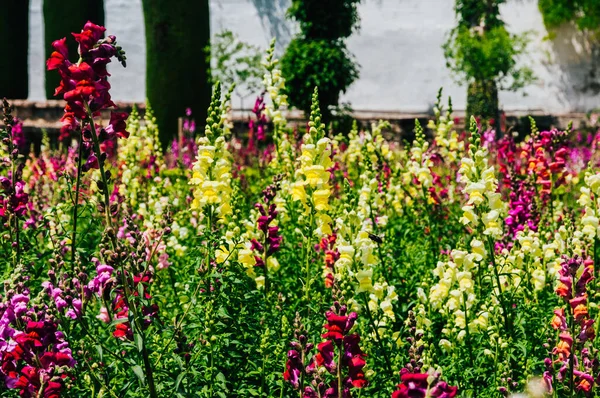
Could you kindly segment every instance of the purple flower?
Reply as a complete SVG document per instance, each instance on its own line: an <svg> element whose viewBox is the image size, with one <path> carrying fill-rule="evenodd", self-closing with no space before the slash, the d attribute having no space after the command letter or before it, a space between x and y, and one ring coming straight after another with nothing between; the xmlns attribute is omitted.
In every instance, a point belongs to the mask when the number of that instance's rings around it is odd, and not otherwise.
<svg viewBox="0 0 600 398"><path fill-rule="evenodd" d="M298 351L294 350L290 350L287 354L288 359L286 363L286 369L283 375L284 380L288 381L292 384L295 389L299 389L299 379L302 372L303 365L301 359L301 355Z"/></svg>

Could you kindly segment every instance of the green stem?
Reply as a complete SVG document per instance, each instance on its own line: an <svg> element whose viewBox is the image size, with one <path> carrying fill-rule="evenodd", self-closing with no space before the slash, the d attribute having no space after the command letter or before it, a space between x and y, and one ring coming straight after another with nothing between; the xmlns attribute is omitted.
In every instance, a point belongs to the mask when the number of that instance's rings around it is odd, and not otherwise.
<svg viewBox="0 0 600 398"><path fill-rule="evenodd" d="M337 382L338 398L343 398L343 393L342 395L343 390L342 379L342 361L344 354L344 352L343 343L340 343L339 346L338 360L337 369Z"/></svg>
<svg viewBox="0 0 600 398"><path fill-rule="evenodd" d="M152 367L150 363L147 347L145 343L145 339L143 334L140 329L139 333L142 339L142 355L145 369L146 377L147 378L150 391L150 396L153 398L157 398L158 396L155 385L153 375Z"/></svg>
<svg viewBox="0 0 600 398"><path fill-rule="evenodd" d="M476 365L475 364L473 354L474 348L470 347L471 341L469 326L467 303L467 296L466 292L463 292L464 310L465 323L466 341L466 345L470 361L472 366ZM477 390L476 386L478 384L474 381L474 396L477 396Z"/></svg>
<svg viewBox="0 0 600 398"><path fill-rule="evenodd" d="M142 345L141 353L144 366L145 374L148 384L151 398L157 398L158 396L155 385L153 375L152 367L150 363L147 347L145 343L145 337L143 330L142 318L140 317L140 313L137 308L137 303L134 301L130 301L129 298L134 296L129 288L133 286L133 282L130 286L127 274L122 264L121 263L122 284L124 288L125 292L124 298L126 306L132 310L134 321L131 325L133 329L132 331L135 336L136 332L140 337L142 342L141 347Z"/></svg>
<svg viewBox="0 0 600 398"><path fill-rule="evenodd" d="M575 327L575 319L574 315L573 310L569 304L568 308L571 327L571 336L573 339L569 361L569 370L570 378L569 376L570 395L575 397L574 376L574 372L575 346L576 342Z"/></svg>
<svg viewBox="0 0 600 398"><path fill-rule="evenodd" d="M305 240L304 254L305 266L306 279L305 286L305 300L307 304L307 319L310 313L310 281L310 248L312 241L313 230L314 214L314 210L311 209L310 219L309 226L309 233Z"/></svg>
<svg viewBox="0 0 600 398"><path fill-rule="evenodd" d="M214 377L213 379L214 371L214 352L213 345L211 342L210 361L210 397L214 397Z"/></svg>
<svg viewBox="0 0 600 398"><path fill-rule="evenodd" d="M76 241L77 229L78 211L79 195L80 191L81 177L82 172L81 172L83 152L83 121L82 124L82 129L81 133L79 137L79 150L76 182L75 197L73 213L73 226L71 248L71 258L73 267L75 263L76 251Z"/></svg>
<svg viewBox="0 0 600 398"><path fill-rule="evenodd" d="M267 361L266 355L263 354L261 370L261 390L260 396L265 396L265 369Z"/></svg>
<svg viewBox="0 0 600 398"><path fill-rule="evenodd" d="M490 254L490 258L492 265L498 290L499 298L502 310L503 310L503 315L505 327L506 332L508 337L512 335L512 327L509 316L508 309L505 303L503 294L496 262L495 260L494 249L492 238L488 235L488 249Z"/></svg>
<svg viewBox="0 0 600 398"><path fill-rule="evenodd" d="M269 283L268 268L267 261L268 257L267 253L268 241L267 235L265 232L265 237L263 245L263 261L264 267L265 289L265 298L268 297L269 287ZM269 303L267 299L267 301L267 306Z"/></svg>
<svg viewBox="0 0 600 398"><path fill-rule="evenodd" d="M104 184L103 188L105 213L107 227L112 227L112 222L110 214L110 199L108 194L109 190L108 183L104 167L104 161L101 155L100 145L93 117L93 114L87 103L84 103L86 111L87 111L90 124L95 155L97 156L102 183ZM113 245L114 243L114 237L113 239Z"/></svg>
<svg viewBox="0 0 600 398"><path fill-rule="evenodd" d="M384 347L380 335L379 337L379 332L376 326L366 298L366 294L362 295L364 305L369 319L370 324L375 334L377 344L382 353L382 355L386 364L386 367L389 375L393 375L392 367L389 360L387 352Z"/></svg>

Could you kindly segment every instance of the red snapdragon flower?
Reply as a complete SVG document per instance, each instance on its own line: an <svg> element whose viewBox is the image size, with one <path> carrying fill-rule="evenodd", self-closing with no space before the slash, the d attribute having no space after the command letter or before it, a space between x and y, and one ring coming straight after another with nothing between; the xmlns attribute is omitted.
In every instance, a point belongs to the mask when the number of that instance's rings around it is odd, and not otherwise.
<svg viewBox="0 0 600 398"><path fill-rule="evenodd" d="M400 371L401 379L401 384L398 385L398 389L392 394L392 398L424 398L428 397L437 398L452 398L456 396L458 391L457 387L450 386L445 382L439 380L439 375L430 375L426 373L411 373L405 368ZM429 382L430 377L432 377L434 381Z"/></svg>
<svg viewBox="0 0 600 398"><path fill-rule="evenodd" d="M107 79L109 75L105 68L114 56L125 66L125 56L121 48L117 46L115 36L104 37L105 28L94 24L88 21L81 32L71 34L79 44L78 52L81 58L75 63L70 62L65 38L52 42L54 51L46 63L48 70L57 70L61 78L60 84L55 91L55 96L62 96L67 103L64 114L61 120L63 124L60 139L64 139L81 126L90 123L88 119L98 115L97 112L103 109L107 109L115 106L109 93L110 85ZM112 113L105 140L117 137L127 138L128 134L125 129L124 121L125 117L120 113Z"/></svg>

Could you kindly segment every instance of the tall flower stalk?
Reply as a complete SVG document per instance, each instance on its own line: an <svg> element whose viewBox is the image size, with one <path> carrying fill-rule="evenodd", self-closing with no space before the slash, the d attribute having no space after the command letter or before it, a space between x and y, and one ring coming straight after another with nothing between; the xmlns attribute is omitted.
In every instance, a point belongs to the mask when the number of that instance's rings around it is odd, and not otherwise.
<svg viewBox="0 0 600 398"><path fill-rule="evenodd" d="M305 226L303 247L306 277L304 282L305 290L305 298L308 303L310 299L311 273L310 268L310 254L315 238L319 240L324 236L332 234L331 224L332 220L328 213L330 209L329 200L331 193L331 188L329 184L330 174L329 170L333 164L331 158L330 140L325 135L325 126L322 122L318 99L318 89L315 87L311 116L308 124L309 130L304 137L299 160L299 165L295 173L295 182L291 184L291 191L292 199L301 203Z"/></svg>
<svg viewBox="0 0 600 398"><path fill-rule="evenodd" d="M104 197L104 209L106 228L112 228L111 205L109 195L109 182L105 166L108 152L116 138L127 138L129 134L126 130L127 113L111 112L109 126L98 131L95 118L100 117L100 111L115 107L109 91L111 87L108 78L107 64L115 57L125 67L126 61L125 52L117 45L115 36L103 37L106 29L87 21L80 33L72 33L78 44L79 59L74 64L70 60L65 38L52 42L54 51L46 63L48 70L57 70L61 78L60 84L53 95L62 97L67 103L62 118L61 137L65 138L74 133L79 134L79 155L77 172L76 193L73 214L72 259L75 260L79 192L82 172L92 169L99 169L101 180L97 185ZM84 152L87 156L86 164L81 165Z"/></svg>
<svg viewBox="0 0 600 398"><path fill-rule="evenodd" d="M21 263L22 247L20 235L20 227L19 218L23 218L27 212L28 208L28 195L24 190L25 184L22 178L24 163L18 161L22 156L19 151L16 121L12 114L13 108L5 98L3 101L3 120L5 128L1 133L2 144L6 149L6 155L1 161L8 170L8 176L0 176L0 184L2 191L0 194L0 220L7 222L10 227L10 232L9 236L11 248L13 255L12 261L14 267Z"/></svg>

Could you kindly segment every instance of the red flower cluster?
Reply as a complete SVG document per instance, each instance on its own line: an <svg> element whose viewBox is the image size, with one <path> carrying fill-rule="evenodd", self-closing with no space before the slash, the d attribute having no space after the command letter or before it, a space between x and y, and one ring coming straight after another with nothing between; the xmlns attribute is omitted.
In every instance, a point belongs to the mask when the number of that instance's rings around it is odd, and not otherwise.
<svg viewBox="0 0 600 398"><path fill-rule="evenodd" d="M20 396L25 398L34 397L59 398L63 384L63 380L67 377L66 370L75 366L75 362L62 332L58 331L57 325L46 313L46 308L39 309L34 312L29 306L29 291L24 292L7 297L5 302L0 303L0 376L8 389L19 389Z"/></svg>
<svg viewBox="0 0 600 398"><path fill-rule="evenodd" d="M332 234L327 237L323 237L319 243L317 248L321 250L325 253L325 265L323 274L325 279L324 283L327 288L332 288L335 282L334 277L334 268L335 262L339 259L340 255L339 251L335 247L335 243L337 238L336 234Z"/></svg>
<svg viewBox="0 0 600 398"><path fill-rule="evenodd" d="M114 268L106 264L102 264L98 259L92 259L96 266L97 275L88 283L86 290L95 293L101 298L109 301L112 291L116 293L114 300L112 300L112 312L114 315L114 319L120 319L124 321L116 325L113 334L114 337L132 340L134 335L129 322L128 323L129 307L125 295L124 289L120 284L120 275L114 275ZM132 288L132 297L139 297L139 292L142 291L144 300L151 300L151 295L147 292L147 287L152 281L152 275L150 271L134 277ZM154 304L140 306L143 317L143 327L148 327L154 318L158 316L158 306ZM107 323L111 321L107 309L103 308L97 318Z"/></svg>
<svg viewBox="0 0 600 398"><path fill-rule="evenodd" d="M323 387L322 397L338 397L338 392L341 388L343 397L351 397L350 388L363 388L368 384L363 370L366 363L364 358L366 357L359 346L360 337L357 333L349 334L357 318L357 314L352 312L348 315L346 306L336 303L326 314L327 323L323 326L327 331L321 336L326 340L317 346L318 351L307 368L308 373L316 372L318 368L323 367L331 374L335 375L339 371L343 376L342 385L338 386L336 381L332 382L328 388ZM336 353L341 356L336 363ZM309 391L310 387L306 387L305 393ZM339 364L342 369L337 369Z"/></svg>
<svg viewBox="0 0 600 398"><path fill-rule="evenodd" d="M266 257L270 256L279 251L283 239L279 232L279 226L270 224L276 219L278 214L276 207L273 201L279 188L278 181L263 190L263 203L257 203L253 206L259 211L260 215L257 221L257 228L263 233L264 243L260 243L255 239L252 240L252 249L262 254L266 246ZM255 255L256 265L254 266L261 267L265 266L262 256Z"/></svg>
<svg viewBox="0 0 600 398"><path fill-rule="evenodd" d="M62 81L55 91L55 96L62 96L67 103L64 114L62 118L61 139L68 137L70 133L82 127L82 122L88 124L92 122L92 118L97 115L100 110L114 107L109 91L111 87L108 81L107 65L114 56L125 66L125 56L121 48L117 46L115 36L104 37L105 28L87 21L81 33L72 33L79 46L80 58L77 63L70 63L65 38L54 41L52 45L55 51L51 55L46 64L48 70L58 70ZM125 138L129 135L125 128L126 114L112 112L109 126L105 131L104 141L116 136Z"/></svg>
<svg viewBox="0 0 600 398"><path fill-rule="evenodd" d="M10 156L6 160L12 162L18 166L6 176L0 176L0 221L4 221L8 220L10 215L14 215L17 217L23 217L31 207L29 200L29 196L25 191L25 183L22 178L24 163L18 163L19 154L19 142L23 140L22 133L22 123L17 119L12 116L13 107L4 98L3 103L3 111L4 115L3 120L5 127L5 131L0 131L0 135L2 142Z"/></svg>
<svg viewBox="0 0 600 398"><path fill-rule="evenodd" d="M259 96L257 97L254 106L252 110L256 118L256 120L251 119L249 122L248 145L248 151L255 151L255 139L259 142L265 141L266 137L266 130L268 123L265 113L264 113L266 106L264 98L265 93L264 92Z"/></svg>
<svg viewBox="0 0 600 398"><path fill-rule="evenodd" d="M548 203L552 189L564 183L568 172L566 168L566 159L568 153L565 133L557 130L534 133L531 139L518 145L512 136L508 135L500 139L497 143L497 163L504 189L508 191L509 201L509 207L508 216L505 221L508 229L508 247L512 246L512 241L517 232L523 230L527 227L535 232L540 221L540 211L535 205L534 197L539 197L544 204Z"/></svg>
<svg viewBox="0 0 600 398"><path fill-rule="evenodd" d="M336 302L326 314L327 322L324 327L327 331L321 336L327 340L318 345L318 353L314 355L310 361L306 361L313 347L313 343L308 343L301 327L297 326L295 334L297 341L291 342L292 350L288 351L284 380L289 381L295 389L303 391L303 398L338 398L341 388L341 396L345 398L351 398L351 388L364 388L368 384L363 369L365 365L365 355L359 346L360 338L358 334L349 334L357 318L357 314L353 312L347 315L347 307ZM312 375L313 380L310 386L301 385L302 375ZM321 378L328 373L337 377L329 382ZM300 325L297 315L296 325ZM319 372L321 367L327 372ZM338 379L342 381L338 386Z"/></svg>
<svg viewBox="0 0 600 398"><path fill-rule="evenodd" d="M401 379L401 384L398 385L398 390L392 394L392 398L424 398L428 397L435 398L454 398L457 394L457 387L450 386L445 382L439 380L439 375L430 375L426 373L411 373L405 368L400 371ZM429 381L430 377L433 379L431 383Z"/></svg>
<svg viewBox="0 0 600 398"><path fill-rule="evenodd" d="M596 381L591 375L598 373L598 361L593 350L584 347L587 342L591 342L595 339L594 320L589 317L587 305L587 284L593 279L594 269L594 262L590 259L586 260L576 255L574 258L564 258L559 271L559 282L555 293L565 300L567 310L561 309L554 310L554 316L551 322L552 327L559 332L559 339L551 354L556 358L553 362L549 357L545 360L546 369L544 380L547 390L552 393L552 384L555 364L560 367L556 375L557 379L569 385L573 382L576 390L583 392L587 397L595 383L600 385L600 375ZM576 326L576 334L572 336L570 326ZM568 324L573 321L575 325ZM572 374L567 374L573 369ZM568 322L566 314L568 310Z"/></svg>
<svg viewBox="0 0 600 398"><path fill-rule="evenodd" d="M25 183L22 181L17 181L13 186L11 180L5 177L0 177L0 187L3 192L0 196L0 218L5 219L12 213L19 217L22 217L26 215L28 208L28 201L29 197L27 193L24 192ZM17 178L20 179L22 168L19 168Z"/></svg>
<svg viewBox="0 0 600 398"><path fill-rule="evenodd" d="M143 285L142 291L144 300L150 300L152 296L148 293L147 288L148 284L152 282L151 275L147 273L142 275L134 277L133 286L135 291L131 294L135 297L139 297L139 291L138 287L141 283ZM119 292L114 300L113 309L115 313L115 319L128 319L129 308L126 301L123 293ZM153 318L158 316L158 304L150 304L141 306L143 321L142 325L145 330L151 323ZM129 322L124 322L116 325L113 335L116 338L133 340L133 332Z"/></svg>

